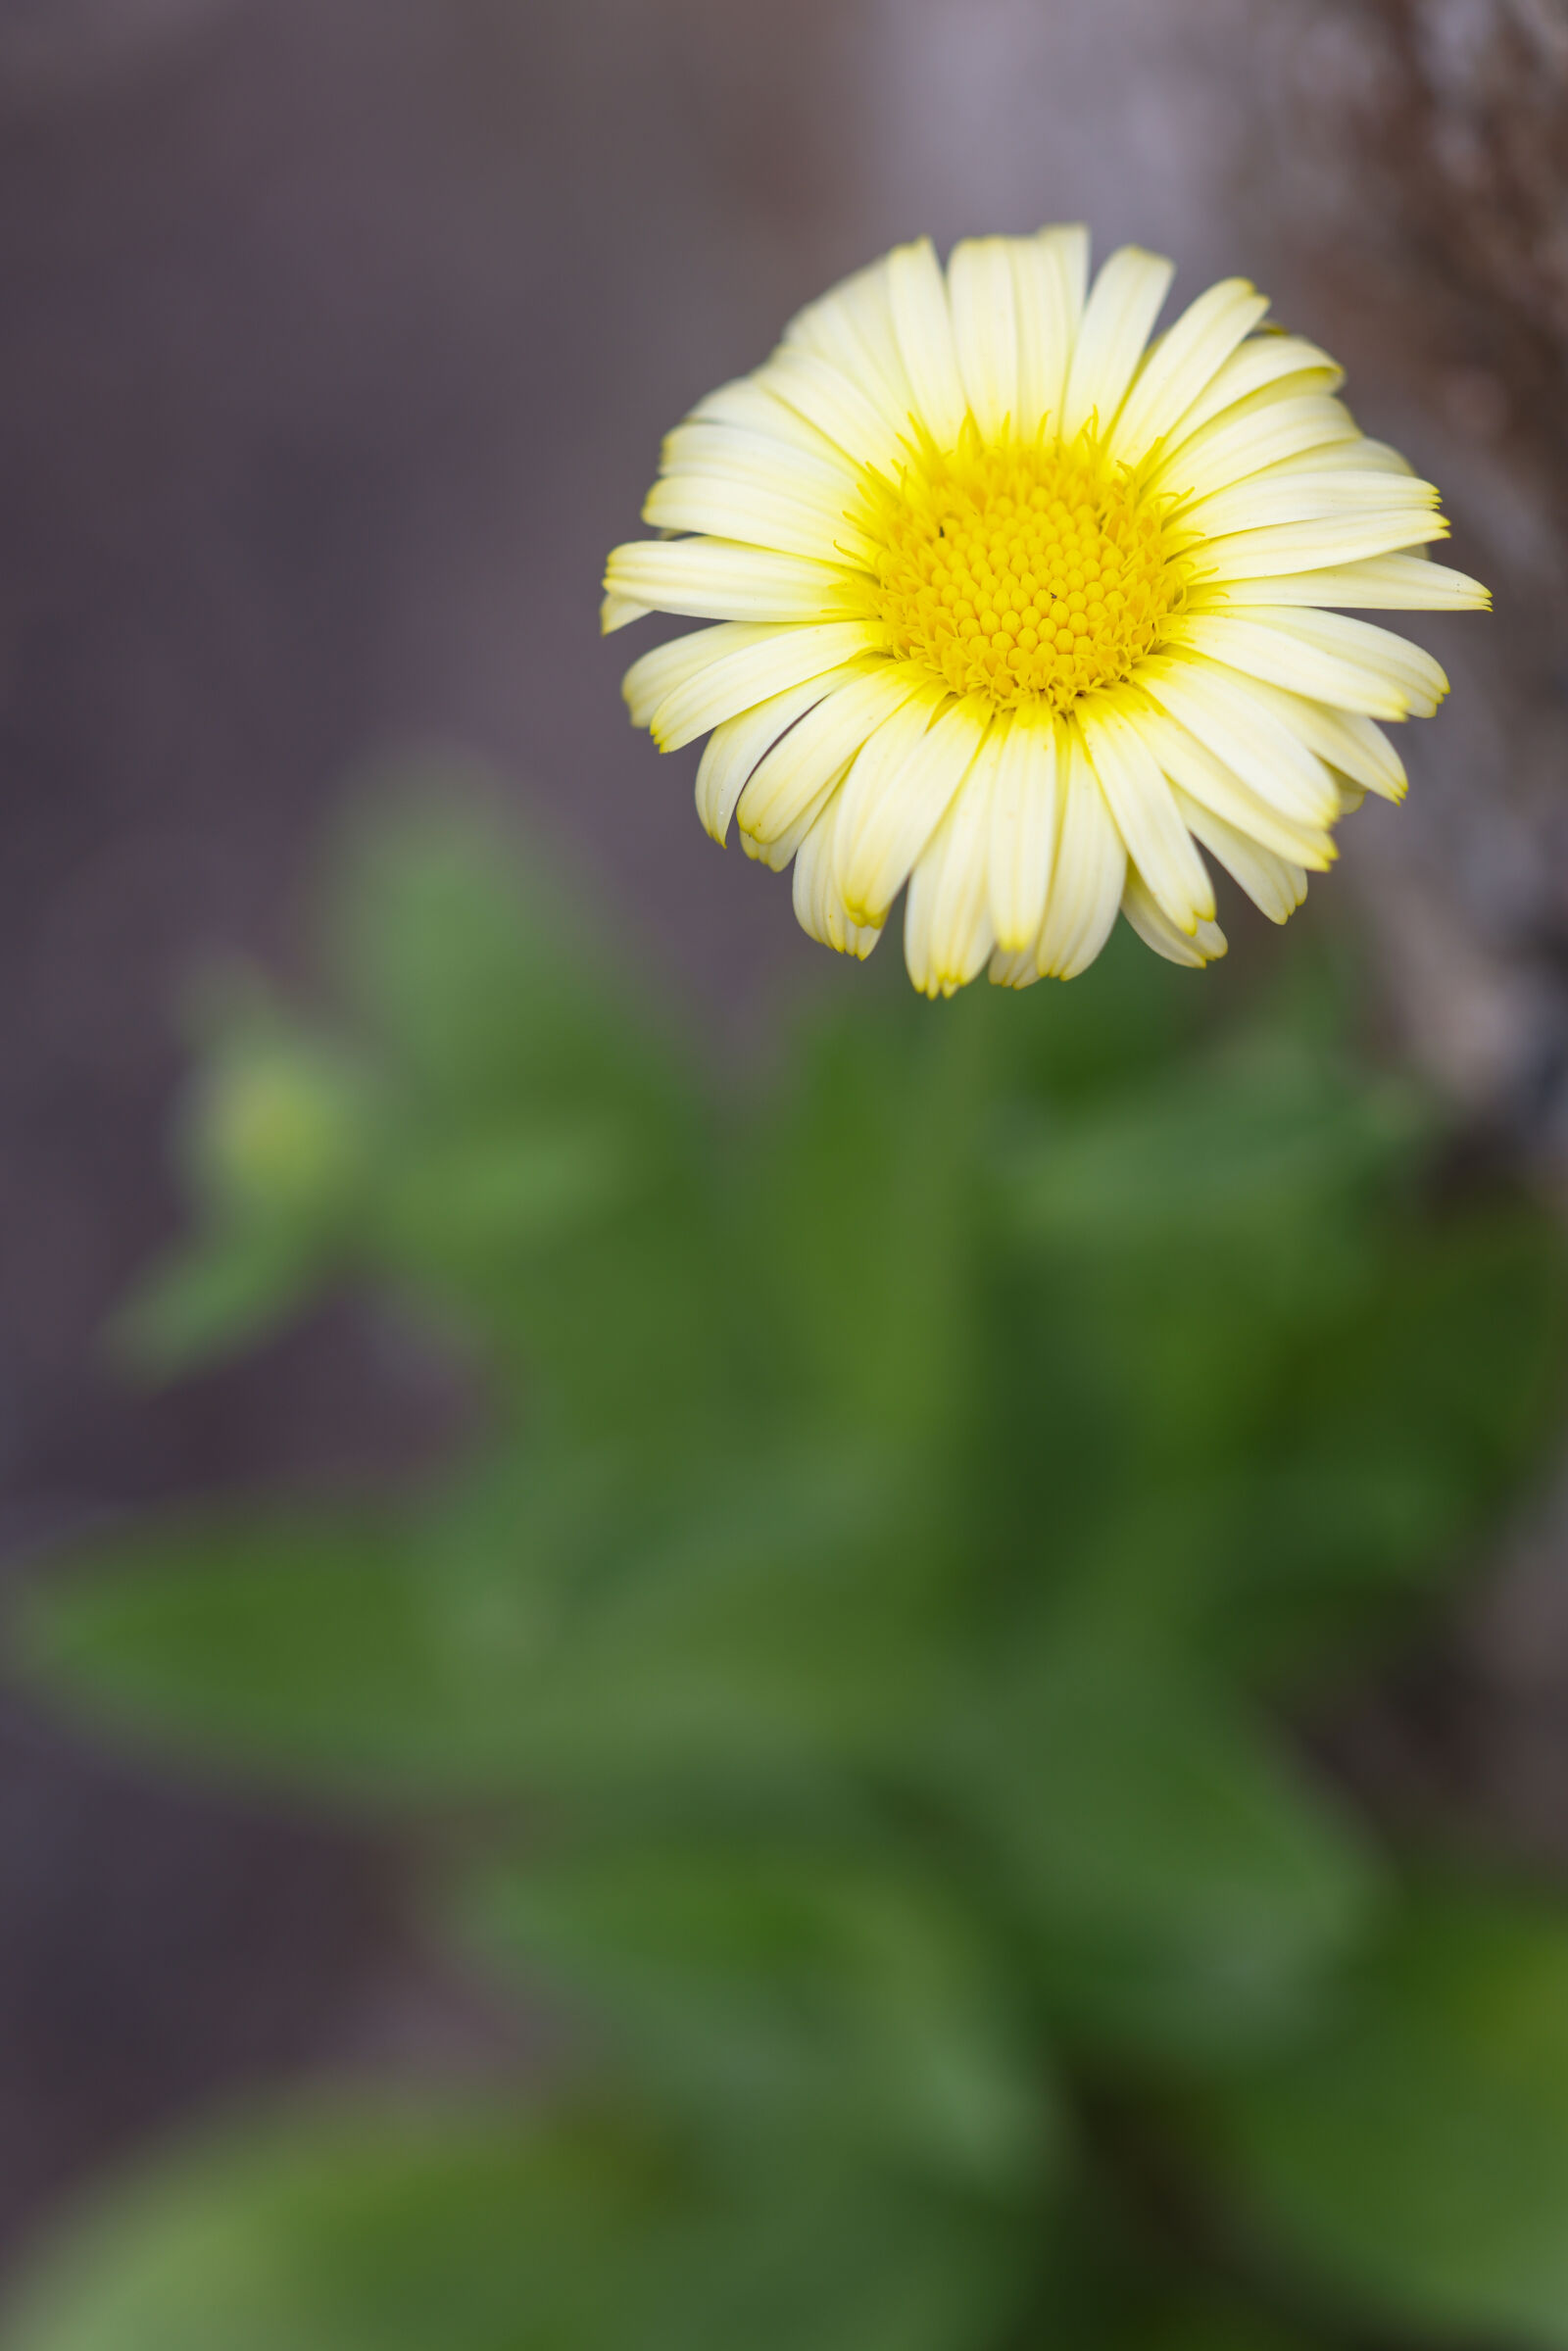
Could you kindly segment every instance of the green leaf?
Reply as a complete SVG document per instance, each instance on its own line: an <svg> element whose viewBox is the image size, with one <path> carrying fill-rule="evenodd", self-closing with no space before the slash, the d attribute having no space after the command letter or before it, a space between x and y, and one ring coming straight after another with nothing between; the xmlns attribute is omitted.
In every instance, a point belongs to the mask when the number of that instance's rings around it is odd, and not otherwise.
<svg viewBox="0 0 1568 2351"><path fill-rule="evenodd" d="M82 1544L26 1594L17 1624L20 1666L73 1705L169 1747L282 1781L385 1802L539 1787L589 1788L729 1776L819 1773L831 1759L890 1752L908 1737L947 1667L947 1600L874 1465L796 1449L656 1496L633 1490L614 1460L594 1453L501 1461L397 1521L333 1509L207 1514Z"/></svg>
<svg viewBox="0 0 1568 2351"><path fill-rule="evenodd" d="M146 1271L110 1320L104 1339L112 1358L139 1381L162 1382L230 1357L270 1337L302 1309L322 1279L323 1255L312 1238L270 1227L211 1230Z"/></svg>
<svg viewBox="0 0 1568 2351"><path fill-rule="evenodd" d="M1062 1630L975 1700L957 1739L966 1801L1028 1935L1042 1992L1061 2030L1097 2053L1184 2069L1229 2063L1241 2052L1296 2032L1316 2011L1327 1978L1363 1929L1377 1888L1371 1865L1348 1822L1289 1765L1228 1694L1196 1679L1179 1661L1073 1641Z"/></svg>
<svg viewBox="0 0 1568 2351"><path fill-rule="evenodd" d="M627 2339L636 2257L612 2258L618 2232L634 2241L660 2208L660 2183L607 2134L544 2132L499 2111L410 2111L387 2101L360 2111L250 2120L109 2192L27 2280L6 2334L13 2351L590 2351Z"/></svg>
<svg viewBox="0 0 1568 2351"><path fill-rule="evenodd" d="M405 1543L388 1524L360 1514L269 1509L244 1516L201 1515L85 1543L27 1592L17 1614L15 1647L20 1668L73 1706L167 1750L206 1757L308 1788L329 1784L398 1802L424 1788L470 1785L492 1766L493 1727L474 1716L471 1690L449 1672Z"/></svg>
<svg viewBox="0 0 1568 2351"><path fill-rule="evenodd" d="M995 1952L950 1891L877 1843L860 1837L830 1846L758 1837L652 1837L541 1855L494 1880L463 1909L480 1943L608 2021L616 2043L660 2098L746 2145L768 2133L918 2158L976 2185L1022 2192L1037 2182L1055 2126L1045 2070L1028 2044Z"/></svg>
<svg viewBox="0 0 1568 2351"><path fill-rule="evenodd" d="M951 1452L966 1433L981 1373L975 1308L976 1127L985 1118L992 1062L988 1029L969 1005L918 1006L913 1028L902 1004L894 1014L830 1023L806 1042L769 1116L760 1123L737 1185L736 1255L756 1281L772 1344L769 1376L784 1374L828 1425L937 1457Z"/></svg>
<svg viewBox="0 0 1568 2351"><path fill-rule="evenodd" d="M1418 1891L1370 1953L1332 2018L1296 2052L1224 2084L1209 2103L1227 2173L1243 2207L1308 2279L1385 2322L1451 2341L1498 2340L1554 2347L1568 2343L1568 1913L1560 1904L1451 1886Z"/></svg>
<svg viewBox="0 0 1568 2351"><path fill-rule="evenodd" d="M691 1109L691 1077L650 1014L651 988L610 971L577 913L578 894L563 887L558 858L546 855L488 794L464 788L465 778L410 772L390 780L389 795L345 837L321 911L326 953L352 1021L415 1094L452 1118L492 1119L499 1104L527 1103L539 1112L569 1103L588 1104L597 1115L636 1114L650 1134L677 1123Z"/></svg>
<svg viewBox="0 0 1568 2351"><path fill-rule="evenodd" d="M96 2214L26 2280L6 2338L14 2351L968 2351L1015 2298L1021 2259L1015 2225L868 2175L825 2164L814 2177L702 2177L603 2125L536 2125L493 2111L411 2111L387 2105L271 2120L204 2142L100 2202Z"/></svg>

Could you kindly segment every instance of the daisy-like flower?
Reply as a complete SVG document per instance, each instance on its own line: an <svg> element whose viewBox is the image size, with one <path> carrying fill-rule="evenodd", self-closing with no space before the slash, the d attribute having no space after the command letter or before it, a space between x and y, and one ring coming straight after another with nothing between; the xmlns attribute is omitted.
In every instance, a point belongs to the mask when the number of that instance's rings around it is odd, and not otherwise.
<svg viewBox="0 0 1568 2351"><path fill-rule="evenodd" d="M944 272L928 240L899 248L801 312L766 364L708 396L670 436L643 518L663 535L615 549L605 576L607 632L656 611L716 622L645 654L624 679L631 714L667 752L709 733L696 783L701 820L720 843L736 818L747 853L793 874L796 913L816 940L864 956L906 884L905 957L916 988L949 995L985 967L1004 985L1078 974L1098 956L1120 910L1152 949L1197 966L1224 954L1205 851L1274 921L1285 921L1335 855L1331 828L1369 792L1400 799L1406 776L1379 722L1434 711L1447 682L1432 657L1382 627L1330 609L1484 607L1487 590L1423 552L1447 533L1435 491L1390 447L1364 437L1336 394L1343 372L1312 343L1262 325L1267 301L1241 278L1216 284L1152 342L1173 267L1131 246L1112 254L1089 288L1087 232L1075 226L959 243Z"/></svg>

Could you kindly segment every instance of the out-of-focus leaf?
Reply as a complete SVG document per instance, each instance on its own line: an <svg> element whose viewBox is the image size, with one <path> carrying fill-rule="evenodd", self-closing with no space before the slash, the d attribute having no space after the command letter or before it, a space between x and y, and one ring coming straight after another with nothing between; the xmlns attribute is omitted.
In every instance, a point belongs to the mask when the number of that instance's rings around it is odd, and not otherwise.
<svg viewBox="0 0 1568 2351"><path fill-rule="evenodd" d="M1029 2045L997 1953L949 1888L867 1839L828 1846L749 1838L649 1837L542 1856L490 1882L470 1908L478 1942L608 2021L616 2044L665 2103L699 2116L733 2143L783 2130L803 2150L834 2144L915 2157L974 2184L1024 2193L1038 2185L1054 2120L1042 2059Z"/></svg>
<svg viewBox="0 0 1568 2351"><path fill-rule="evenodd" d="M1451 1887L1428 1889L1397 1911L1332 2018L1295 2052L1218 2088L1211 2104L1230 2178L1246 2207L1304 2273L1389 2324L1457 2343L1497 2340L1556 2347L1568 2342L1568 1915L1561 1906Z"/></svg>
<svg viewBox="0 0 1568 2351"><path fill-rule="evenodd" d="M944 1005L936 1026L909 1031L906 1014L835 1023L812 1037L771 1116L758 1131L737 1188L739 1256L754 1269L772 1340L774 1377L783 1369L809 1394L829 1424L946 1452L962 1440L975 1399L980 1358L974 1313L975 1122L982 1117L991 1050L969 1006Z"/></svg>
<svg viewBox="0 0 1568 2351"><path fill-rule="evenodd" d="M558 881L555 858L530 857L496 807L452 792L451 781L408 776L399 801L351 832L335 868L325 910L326 952L352 1018L419 1096L454 1119L492 1118L499 1104L528 1103L541 1112L572 1102L601 1115L636 1114L649 1137L675 1130L692 1105L692 1080L668 1039L649 1016L649 990L606 969Z"/></svg>
<svg viewBox="0 0 1568 2351"><path fill-rule="evenodd" d="M1279 1036L1232 1047L1206 1063L1188 1063L1066 1122L1054 1122L1030 1145L1019 1145L1005 1172L1018 1236L1033 1245L1100 1252L1106 1256L1193 1244L1217 1233L1238 1249L1268 1254L1283 1231L1309 1229L1325 1210L1407 1150L1427 1124L1407 1088L1371 1083ZM1281 1277L1298 1277L1302 1269L1290 1263L1276 1268Z"/></svg>
<svg viewBox="0 0 1568 2351"><path fill-rule="evenodd" d="M1506 1208L1440 1217L1384 1245L1375 1273L1347 1314L1317 1331L1283 1363L1273 1396L1251 1431L1259 1492L1212 1628L1218 1650L1287 1678L1342 1647L1348 1635L1375 1638L1394 1616L1391 1604L1461 1567L1489 1513L1539 1456L1561 1416L1568 1350L1568 1252L1556 1228L1543 1215ZM1276 1495L1298 1499L1276 1513L1273 1543L1264 1535L1270 1484Z"/></svg>
<svg viewBox="0 0 1568 2351"><path fill-rule="evenodd" d="M1017 2225L870 2175L824 2164L814 2177L744 2173L704 2180L605 2127L536 2125L463 2108L419 2114L388 2108L274 2121L192 2149L102 2205L93 2223L62 2244L23 2290L6 2340L19 2351L968 2351L1017 2292Z"/></svg>
<svg viewBox="0 0 1568 2351"><path fill-rule="evenodd" d="M1364 1927L1377 1890L1371 1865L1348 1824L1283 1761L1229 1696L1197 1681L1177 1660L1123 1655L1063 1638L1049 1660L973 1708L962 1736L970 1750L968 1800L1030 1936L1041 1992L1065 2033L1100 2053L1180 2067L1224 2064L1240 2052L1298 2031L1323 1997L1324 1980Z"/></svg>
<svg viewBox="0 0 1568 2351"><path fill-rule="evenodd" d="M108 2196L26 2283L6 2332L13 2351L592 2351L629 2338L639 2247L662 2201L659 2178L607 2134L544 2132L514 2116L454 2108L421 2113L387 2107L261 2122L194 2147Z"/></svg>
<svg viewBox="0 0 1568 2351"><path fill-rule="evenodd" d="M471 1690L451 1676L402 1540L389 1525L343 1512L204 1516L84 1544L67 1565L29 1592L16 1632L23 1667L69 1704L167 1749L195 1753L309 1788L327 1783L401 1802L429 1787L467 1786L493 1768L494 1724L477 1714Z"/></svg>
<svg viewBox="0 0 1568 2351"><path fill-rule="evenodd" d="M299 1785L323 1785L379 1802L529 1787L643 1785L649 1776L803 1772L899 1746L929 1707L947 1665L947 1600L912 1540L891 1541L892 1504L872 1465L795 1451L713 1480L713 1492L641 1499L594 1456L562 1459L455 1493L419 1518L370 1523L339 1511L210 1516L86 1544L30 1592L19 1626L22 1663L69 1702L172 1746Z"/></svg>
<svg viewBox="0 0 1568 2351"><path fill-rule="evenodd" d="M163 1381L228 1357L271 1335L303 1307L322 1278L320 1249L293 1232L270 1227L211 1231L148 1270L112 1318L104 1338L113 1358L140 1380Z"/></svg>

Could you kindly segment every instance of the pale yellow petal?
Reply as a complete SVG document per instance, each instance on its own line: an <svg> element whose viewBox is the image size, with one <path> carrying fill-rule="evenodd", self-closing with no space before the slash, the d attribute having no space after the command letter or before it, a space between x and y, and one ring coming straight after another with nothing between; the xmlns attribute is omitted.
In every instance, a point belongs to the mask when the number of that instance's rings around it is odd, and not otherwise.
<svg viewBox="0 0 1568 2351"><path fill-rule="evenodd" d="M841 786L853 762L847 759L821 789L803 808L793 823L783 831L765 841L742 831L738 836L747 857L761 862L774 872L782 872L792 861L822 811Z"/></svg>
<svg viewBox="0 0 1568 2351"><path fill-rule="evenodd" d="M1308 874L1299 864L1290 862L1178 789L1175 794L1178 808L1195 836L1227 870L1266 918L1282 925L1304 900Z"/></svg>
<svg viewBox="0 0 1568 2351"><path fill-rule="evenodd" d="M991 237L960 242L950 257L948 276L954 338L966 400L984 438L995 439L1019 416L1019 343L1016 297L1010 239Z"/></svg>
<svg viewBox="0 0 1568 2351"><path fill-rule="evenodd" d="M1339 451L1339 469L1344 470L1365 446L1352 417L1340 402L1320 393L1256 406L1240 417L1222 416L1159 465L1152 477L1152 487L1186 507L1302 454Z"/></svg>
<svg viewBox="0 0 1568 2351"><path fill-rule="evenodd" d="M1280 474L1298 471L1333 471L1353 461L1356 471L1391 474L1406 479L1414 478L1414 467L1403 456L1389 445L1357 432L1353 449L1337 452L1329 447L1305 450L1278 463L1272 470Z"/></svg>
<svg viewBox="0 0 1568 2351"><path fill-rule="evenodd" d="M1245 342L1223 365L1178 422L1162 436L1166 452L1172 451L1218 416L1261 397L1336 390L1344 381L1344 370L1324 352L1306 340L1268 329Z"/></svg>
<svg viewBox="0 0 1568 2351"><path fill-rule="evenodd" d="M784 342L818 356L862 389L896 432L906 432L915 399L899 351L893 318L888 263L884 258L852 275L799 313L786 329Z"/></svg>
<svg viewBox="0 0 1568 2351"><path fill-rule="evenodd" d="M1192 303L1147 359L1128 395L1110 441L1113 455L1134 465L1185 415L1246 336L1258 324L1269 305L1247 280L1234 277L1213 286Z"/></svg>
<svg viewBox="0 0 1568 2351"><path fill-rule="evenodd" d="M775 744L757 767L739 804L741 831L765 844L791 828L827 783L874 733L922 690L922 680L912 664L881 661L844 680Z"/></svg>
<svg viewBox="0 0 1568 2351"><path fill-rule="evenodd" d="M904 366L914 394L917 415L939 448L950 449L956 445L968 408L956 348L946 280L929 238L897 248L889 257L889 283L895 328Z"/></svg>
<svg viewBox="0 0 1568 2351"><path fill-rule="evenodd" d="M712 838L722 845L742 791L757 764L781 737L848 672L833 672L779 693L716 726L705 748L696 778L695 797L700 819Z"/></svg>
<svg viewBox="0 0 1568 2351"><path fill-rule="evenodd" d="M1279 476L1256 474L1206 495L1183 509L1175 535L1176 544L1186 544L1190 538L1216 539L1235 533L1317 523L1346 523L1369 515L1424 519L1438 506L1439 494L1432 484L1376 473L1358 474L1353 469L1353 445L1349 446L1344 472Z"/></svg>
<svg viewBox="0 0 1568 2351"><path fill-rule="evenodd" d="M1338 855L1326 826L1289 817L1272 803L1261 798L1199 739L1162 710L1146 702L1139 722L1149 746L1183 800L1196 800L1231 826L1271 850L1282 860L1318 871L1327 870Z"/></svg>
<svg viewBox="0 0 1568 2351"><path fill-rule="evenodd" d="M1086 753L1078 727L1066 727L1066 755L1060 769L1063 779L1062 817L1046 914L1034 955L1041 975L1069 979L1077 975L1096 960L1113 928L1125 882L1126 851Z"/></svg>
<svg viewBox="0 0 1568 2351"><path fill-rule="evenodd" d="M885 467L895 464L901 448L901 435L864 389L817 354L795 346L781 346L758 371L758 380L855 464Z"/></svg>
<svg viewBox="0 0 1568 2351"><path fill-rule="evenodd" d="M846 910L835 880L836 835L843 806L842 788L829 799L801 843L795 858L793 897L795 911L803 930L822 944L863 959L875 948L882 926L854 922Z"/></svg>
<svg viewBox="0 0 1568 2351"><path fill-rule="evenodd" d="M679 686L740 650L770 642L777 633L773 625L760 623L722 623L717 626L691 631L649 650L623 674L622 689L634 726L647 727L661 703Z"/></svg>
<svg viewBox="0 0 1568 2351"><path fill-rule="evenodd" d="M862 923L881 921L973 763L987 730L987 717L968 702L949 704L893 764L874 758L875 742L858 758L843 788L843 808L836 841L836 871L840 894L853 918ZM883 731L890 734L900 725L901 713Z"/></svg>
<svg viewBox="0 0 1568 2351"><path fill-rule="evenodd" d="M1284 608L1257 608L1250 614L1176 615L1167 623L1167 638L1240 672L1343 710L1397 721L1411 714L1432 715L1447 684L1438 664L1417 647L1342 614ZM1365 637L1337 633L1363 630Z"/></svg>
<svg viewBox="0 0 1568 2351"><path fill-rule="evenodd" d="M1173 265L1161 257L1128 245L1111 255L1100 271L1083 313L1067 378L1061 427L1064 438L1072 439L1092 415L1097 416L1102 433L1107 432L1115 420L1174 274Z"/></svg>
<svg viewBox="0 0 1568 2351"><path fill-rule="evenodd" d="M838 623L768 630L762 641L728 654L675 687L654 712L649 724L662 750L671 752L765 698L836 669L864 650L865 632L859 623Z"/></svg>
<svg viewBox="0 0 1568 2351"><path fill-rule="evenodd" d="M1053 713L1020 710L1005 729L998 729L989 865L990 907L998 943L1006 953L1023 949L1038 937L1046 909L1059 818L1058 765L1059 736Z"/></svg>
<svg viewBox="0 0 1568 2351"><path fill-rule="evenodd" d="M1191 552L1201 584L1212 586L1256 576L1309 572L1333 566L1345 566L1446 538L1449 526L1438 511L1423 507L1385 508L1378 504L1358 513L1348 509L1312 521L1235 531L1223 537L1200 541Z"/></svg>
<svg viewBox="0 0 1568 2351"><path fill-rule="evenodd" d="M864 588L846 567L719 539L697 538L628 543L611 552L603 584L609 594L632 599L657 610L683 616L757 622L783 622L842 618L864 607Z"/></svg>
<svg viewBox="0 0 1568 2351"><path fill-rule="evenodd" d="M853 565L869 568L876 560L877 548L846 514L847 499L834 505L820 499L805 498L791 488L772 488L725 474L700 474L684 471L660 478L648 495L641 517L653 528L706 534L720 542L736 542L765 550L806 558L834 566Z"/></svg>
<svg viewBox="0 0 1568 2351"><path fill-rule="evenodd" d="M1291 818L1318 828L1333 822L1338 807L1334 784L1324 764L1269 708L1265 689L1196 655L1160 655L1141 665L1138 682L1153 701L1192 733L1264 800Z"/></svg>
<svg viewBox="0 0 1568 2351"><path fill-rule="evenodd" d="M623 627L651 614L653 608L621 596L606 594L601 602L601 628L604 635L614 633Z"/></svg>
<svg viewBox="0 0 1568 2351"><path fill-rule="evenodd" d="M1248 680L1248 690L1259 707L1272 712L1280 724L1337 771L1336 782L1348 775L1360 787L1396 803L1404 797L1407 781L1399 755L1382 729L1368 716L1331 708L1320 701L1256 680Z"/></svg>
<svg viewBox="0 0 1568 2351"><path fill-rule="evenodd" d="M1226 955L1227 942L1217 923L1210 919L1196 923L1191 933L1177 927L1136 869L1131 866L1127 870L1120 909L1143 942L1167 961L1191 968L1200 968Z"/></svg>
<svg viewBox="0 0 1568 2351"><path fill-rule="evenodd" d="M799 411L767 389L756 373L724 384L703 398L690 413L687 422L738 427L795 447L804 454L830 459L844 454L836 442L809 422Z"/></svg>
<svg viewBox="0 0 1568 2351"><path fill-rule="evenodd" d="M905 957L911 981L923 994L948 996L973 979L991 955L995 942L987 893L992 775L983 748L910 874L905 917Z"/></svg>
<svg viewBox="0 0 1568 2351"><path fill-rule="evenodd" d="M1223 585L1200 583L1189 593L1189 610L1220 610L1260 606L1325 607L1453 611L1491 608L1491 592L1480 582L1424 556L1393 554L1340 566L1278 575L1230 580Z"/></svg>
<svg viewBox="0 0 1568 2351"><path fill-rule="evenodd" d="M1078 717L1088 754L1130 858L1175 927L1190 936L1215 912L1213 894L1207 871L1177 809L1170 785L1140 731L1136 717L1127 716L1109 698L1091 697L1080 706Z"/></svg>
<svg viewBox="0 0 1568 2351"><path fill-rule="evenodd" d="M1022 437L1032 438L1047 416L1054 420L1060 417L1067 372L1086 300L1090 249L1088 229L1078 224L1046 228L1033 237L1010 240L1019 335L1019 394L1018 428Z"/></svg>

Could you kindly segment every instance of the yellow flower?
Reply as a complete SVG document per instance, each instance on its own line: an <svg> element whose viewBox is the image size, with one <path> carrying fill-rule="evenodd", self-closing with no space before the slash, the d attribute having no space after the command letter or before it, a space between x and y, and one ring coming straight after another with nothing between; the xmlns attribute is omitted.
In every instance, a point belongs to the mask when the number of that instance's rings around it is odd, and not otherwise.
<svg viewBox="0 0 1568 2351"><path fill-rule="evenodd" d="M717 622L645 654L624 679L632 717L669 751L711 731L696 779L699 814L719 842L735 815L747 852L779 871L794 860L795 910L813 938L864 956L906 883L906 960L916 988L949 995L981 970L1008 986L1078 974L1100 954L1119 908L1152 949L1193 966L1225 953L1201 845L1272 920L1284 921L1335 855L1330 828L1369 791L1398 800L1405 773L1378 721L1431 714L1447 686L1438 662L1397 635L1331 609L1484 607L1488 591L1423 553L1447 533L1435 491L1389 447L1364 437L1336 394L1343 373L1319 348L1262 324L1267 302L1241 278L1216 284L1152 342L1173 267L1131 246L1111 255L1089 289L1087 232L1059 227L959 244L945 274L928 240L900 248L802 311L764 366L708 396L670 436L643 519L665 535L615 549L605 575L607 632L657 610Z"/></svg>

